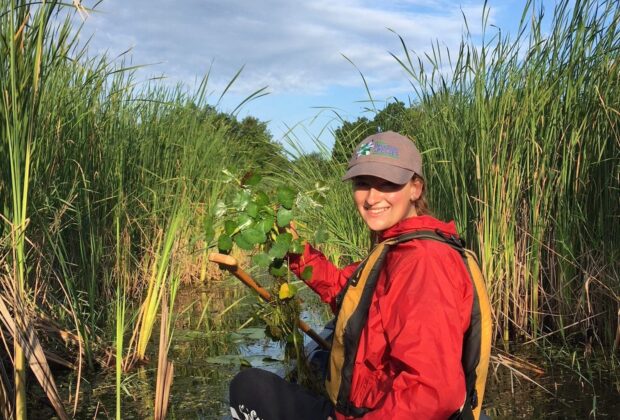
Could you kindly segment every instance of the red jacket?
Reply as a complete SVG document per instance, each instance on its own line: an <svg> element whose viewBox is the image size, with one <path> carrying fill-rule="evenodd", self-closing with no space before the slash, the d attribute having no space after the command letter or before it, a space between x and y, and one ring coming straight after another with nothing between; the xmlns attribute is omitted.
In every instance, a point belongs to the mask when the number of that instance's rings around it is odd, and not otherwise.
<svg viewBox="0 0 620 420"><path fill-rule="evenodd" d="M431 240L415 240L396 245L388 254L380 275L370 307L367 324L362 332L352 378L351 399L355 406L373 408L362 418L367 419L446 419L463 405L465 398L465 381L461 361L463 336L469 325L473 299L473 291L467 270L459 253L444 244ZM335 298L355 269L357 263L339 270L320 252L307 245L302 256L291 257L290 267L298 276L308 264L313 267L313 276L307 284L335 309ZM417 230L440 230L449 234L456 234L454 222L445 223L428 216L419 216L403 220L382 234L381 240ZM336 413L337 419L346 419L342 414Z"/></svg>

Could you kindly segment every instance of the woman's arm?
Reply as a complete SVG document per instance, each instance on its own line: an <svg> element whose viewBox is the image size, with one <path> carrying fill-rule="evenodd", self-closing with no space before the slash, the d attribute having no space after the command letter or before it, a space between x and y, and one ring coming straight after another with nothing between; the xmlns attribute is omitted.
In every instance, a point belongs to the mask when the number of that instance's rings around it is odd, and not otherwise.
<svg viewBox="0 0 620 420"><path fill-rule="evenodd" d="M335 312L336 308L335 298L347 282L348 277L355 271L357 264L350 265L342 269L338 268L325 257L322 253L306 243L303 254L289 254L289 268L299 277L304 270L308 267L312 267L312 274L310 280L305 281L309 287L316 292L320 296L322 300L330 305Z"/></svg>

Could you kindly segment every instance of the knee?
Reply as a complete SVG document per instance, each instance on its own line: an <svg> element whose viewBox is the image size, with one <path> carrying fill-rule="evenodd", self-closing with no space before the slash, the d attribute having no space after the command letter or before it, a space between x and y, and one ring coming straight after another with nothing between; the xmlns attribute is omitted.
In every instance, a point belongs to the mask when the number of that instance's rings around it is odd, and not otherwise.
<svg viewBox="0 0 620 420"><path fill-rule="evenodd" d="M239 397L254 394L257 390L257 384L261 382L260 377L262 373L262 369L252 368L248 368L240 371L230 382L229 389L230 400L234 401L239 399Z"/></svg>

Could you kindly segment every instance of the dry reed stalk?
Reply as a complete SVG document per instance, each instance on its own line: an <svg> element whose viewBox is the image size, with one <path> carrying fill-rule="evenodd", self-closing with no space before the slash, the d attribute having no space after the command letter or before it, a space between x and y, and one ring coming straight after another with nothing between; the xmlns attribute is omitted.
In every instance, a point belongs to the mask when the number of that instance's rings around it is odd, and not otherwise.
<svg viewBox="0 0 620 420"><path fill-rule="evenodd" d="M617 319L617 325L615 338L614 342L613 349L614 352L620 349L620 309L618 310Z"/></svg>
<svg viewBox="0 0 620 420"><path fill-rule="evenodd" d="M537 375L537 376L541 376L545 373L544 369L528 361L513 355L509 355L498 351L498 354L491 356L491 360L501 365L506 366L510 366L516 369L520 369L529 371Z"/></svg>
<svg viewBox="0 0 620 420"><path fill-rule="evenodd" d="M5 371L3 366L0 366L1 373L0 378L0 415L5 419L10 419L14 418L14 408L12 398L13 393L10 384L8 376Z"/></svg>
<svg viewBox="0 0 620 420"><path fill-rule="evenodd" d="M162 420L166 418L171 385L173 378L173 363L168 360L168 351L169 333L168 322L168 306L166 293L164 291L161 306L160 332L158 365L158 370L156 382L156 390L154 410L154 416L155 420Z"/></svg>
<svg viewBox="0 0 620 420"><path fill-rule="evenodd" d="M65 410L44 352L41 346L31 323L28 323L24 314L12 315L5 303L4 299L0 298L0 318L5 327L13 336L15 341L19 343L24 352L24 354L33 373L39 382L59 417L63 420L70 419ZM21 312L20 305L14 309L15 314Z"/></svg>

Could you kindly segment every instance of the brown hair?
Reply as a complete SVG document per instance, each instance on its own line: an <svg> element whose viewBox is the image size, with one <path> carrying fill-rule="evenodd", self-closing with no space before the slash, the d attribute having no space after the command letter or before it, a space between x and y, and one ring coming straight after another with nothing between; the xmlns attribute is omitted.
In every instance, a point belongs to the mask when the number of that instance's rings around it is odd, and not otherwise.
<svg viewBox="0 0 620 420"><path fill-rule="evenodd" d="M422 192L420 196L413 204L415 208L417 216L426 215L432 215L426 197L426 185L423 178L416 174L411 178L415 181L420 181L422 184Z"/></svg>

